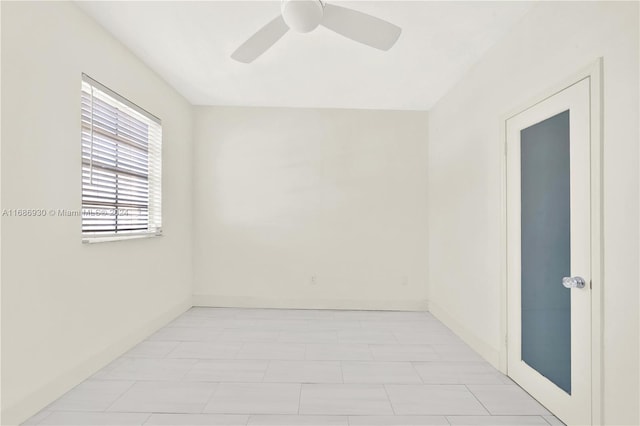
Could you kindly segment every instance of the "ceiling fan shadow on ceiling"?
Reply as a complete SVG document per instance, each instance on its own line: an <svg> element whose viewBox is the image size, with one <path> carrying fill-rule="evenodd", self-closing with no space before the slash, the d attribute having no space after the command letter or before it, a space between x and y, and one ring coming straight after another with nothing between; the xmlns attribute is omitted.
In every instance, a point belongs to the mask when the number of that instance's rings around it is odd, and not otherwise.
<svg viewBox="0 0 640 426"><path fill-rule="evenodd" d="M231 58L244 63L250 63L260 56L278 41L290 29L302 33L310 32L321 25L347 38L378 49L386 51L395 44L401 33L401 28L389 22L355 10L327 3L323 0L281 0L281 14L272 20L259 30L231 54Z"/></svg>

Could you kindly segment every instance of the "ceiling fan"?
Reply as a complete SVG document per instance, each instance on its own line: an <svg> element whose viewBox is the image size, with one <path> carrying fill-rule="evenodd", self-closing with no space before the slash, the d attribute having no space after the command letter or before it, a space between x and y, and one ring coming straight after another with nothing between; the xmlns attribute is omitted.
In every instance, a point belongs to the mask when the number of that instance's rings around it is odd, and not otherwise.
<svg viewBox="0 0 640 426"><path fill-rule="evenodd" d="M401 33L401 28L386 21L355 10L327 3L323 0L281 0L281 14L272 20L259 30L232 53L231 57L240 62L249 63L257 58L277 42L290 29L302 33L310 32L320 25L348 38L372 47L386 51L394 45Z"/></svg>

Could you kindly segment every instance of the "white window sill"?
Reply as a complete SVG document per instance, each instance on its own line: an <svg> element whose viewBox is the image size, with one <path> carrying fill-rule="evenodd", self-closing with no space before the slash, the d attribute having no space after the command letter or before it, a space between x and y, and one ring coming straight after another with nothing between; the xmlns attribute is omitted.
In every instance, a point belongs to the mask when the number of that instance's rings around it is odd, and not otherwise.
<svg viewBox="0 0 640 426"><path fill-rule="evenodd" d="M91 235L83 235L82 240L83 244L90 244L106 242L122 241L126 240L143 239L159 237L163 235L161 231L156 233L132 234L120 234L98 235L95 236Z"/></svg>

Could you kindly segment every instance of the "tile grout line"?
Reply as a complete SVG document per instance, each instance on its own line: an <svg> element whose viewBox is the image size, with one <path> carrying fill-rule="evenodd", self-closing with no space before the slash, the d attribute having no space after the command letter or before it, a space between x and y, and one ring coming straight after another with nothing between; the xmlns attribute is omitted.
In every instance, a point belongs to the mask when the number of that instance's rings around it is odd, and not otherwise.
<svg viewBox="0 0 640 426"><path fill-rule="evenodd" d="M146 419L140 424L144 426L149 421L151 417L154 413L152 412L150 412Z"/></svg>
<svg viewBox="0 0 640 426"><path fill-rule="evenodd" d="M397 416L397 414L394 407L388 392L388 390L386 386L386 384L384 384L382 385L388 400L389 404L392 409L392 411L394 416Z"/></svg>
<svg viewBox="0 0 640 426"><path fill-rule="evenodd" d="M267 374L271 366L271 364L273 360L267 360L267 364L263 372L262 376L261 383L268 383L264 381L266 380Z"/></svg>
<svg viewBox="0 0 640 426"><path fill-rule="evenodd" d="M488 409L479 399L471 390L467 385L468 384L463 384L463 385L467 390L476 400L485 410L491 416L493 415Z"/></svg>
<svg viewBox="0 0 640 426"><path fill-rule="evenodd" d="M134 387L139 381L137 380L133 380L131 385L128 387L115 398L102 412L107 413L112 406L123 397L125 393L126 393Z"/></svg>
<svg viewBox="0 0 640 426"><path fill-rule="evenodd" d="M422 384L426 384L422 376L417 369L415 365L415 361L410 361L411 366L413 370L416 374L420 380L420 381Z"/></svg>
<svg viewBox="0 0 640 426"><path fill-rule="evenodd" d="M220 388L221 382L198 382L201 383L215 383L216 385L215 389L211 392L210 396L204 404L204 406L201 413L205 414L205 411L208 405L212 402L214 398L216 393L218 392Z"/></svg>

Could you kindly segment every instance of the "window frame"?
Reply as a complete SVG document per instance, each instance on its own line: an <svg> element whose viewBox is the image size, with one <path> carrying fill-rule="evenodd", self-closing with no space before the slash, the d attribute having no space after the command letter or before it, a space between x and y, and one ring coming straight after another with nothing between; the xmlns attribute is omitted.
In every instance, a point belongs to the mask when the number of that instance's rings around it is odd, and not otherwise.
<svg viewBox="0 0 640 426"><path fill-rule="evenodd" d="M81 208L80 212L82 243L93 243L158 237L163 235L162 224L162 146L163 132L161 119L82 72L80 96L81 188ZM115 198L112 202L106 201L100 206L90 200L91 196L87 192L97 194L93 197L99 196L101 191L90 180L88 184L86 174L88 169L89 179L93 179L93 162L97 160L94 151L94 132L93 99L99 99L106 105L116 110L113 114L117 123L122 116L125 120L135 120L134 125L141 124L147 126L146 143L146 151L143 150L147 163L141 174L146 175L133 177L146 183L146 197L136 194L138 204L142 200L144 204L139 204L137 215L141 208L147 213L130 220L146 220L144 229L118 229L118 219L123 208L119 205L118 196L132 187L130 182L121 189L117 181L127 170L118 165L119 153L118 148L130 145L129 141L118 140L122 136L117 132L104 138L114 145L115 152L109 159L116 161L115 166L110 166L109 171L115 180L113 191L104 190L104 194L112 193ZM112 219L105 219L106 227L112 229L95 231L85 229L90 226L91 215L87 212L100 209L115 211ZM91 100L91 118L87 125L85 100L87 85L90 91L88 95ZM92 135L89 139L90 153L86 152L87 138L86 133L88 127ZM136 206L129 206L126 208L134 210ZM108 169L95 167L103 172ZM113 226L106 222L114 220ZM94 91L98 91L98 97ZM129 226L135 228L134 224Z"/></svg>

